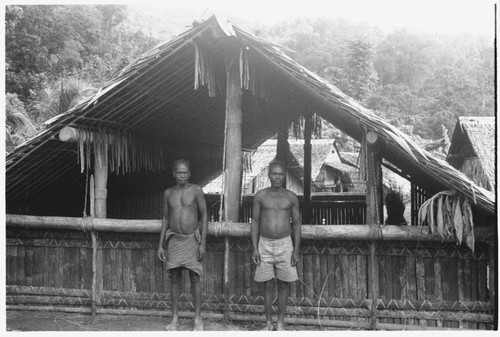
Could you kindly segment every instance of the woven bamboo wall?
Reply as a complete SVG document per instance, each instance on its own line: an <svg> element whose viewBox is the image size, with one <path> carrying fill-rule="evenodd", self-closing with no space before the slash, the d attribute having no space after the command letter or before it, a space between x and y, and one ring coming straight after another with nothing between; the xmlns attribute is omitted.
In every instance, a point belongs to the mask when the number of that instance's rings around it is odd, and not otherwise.
<svg viewBox="0 0 500 337"><path fill-rule="evenodd" d="M477 329L492 329L493 309L488 297L487 267L488 263L488 245L477 244L475 252L449 244L414 242L381 242L377 249L377 276L380 297L377 306L377 316L380 323ZM6 265L7 305L90 306L92 274L92 245L89 233L79 231L31 230L7 228ZM304 240L301 249L301 260L298 266L299 281L291 286L288 313L289 317L317 318L318 313L323 319L355 321L366 325L370 318L369 256L368 243L363 241L318 241ZM97 305L106 308L129 308L165 310L170 308L169 281L166 271L156 255L158 234L143 234L98 233L98 289L102 289ZM262 315L264 311L261 288L253 279L255 267L251 262L251 246L248 238L231 238L230 243L229 276L230 310L249 315ZM203 277L203 311L222 312L225 305L223 298L223 272L224 238L210 236L204 265L206 273ZM182 310L192 310L189 291L189 278L185 274L180 306Z"/></svg>

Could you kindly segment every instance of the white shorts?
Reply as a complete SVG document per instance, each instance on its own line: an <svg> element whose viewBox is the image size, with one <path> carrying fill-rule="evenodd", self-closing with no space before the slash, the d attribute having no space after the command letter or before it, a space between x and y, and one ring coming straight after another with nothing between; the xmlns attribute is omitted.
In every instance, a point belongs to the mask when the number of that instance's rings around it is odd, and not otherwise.
<svg viewBox="0 0 500 337"><path fill-rule="evenodd" d="M256 268L254 280L257 282L265 282L275 278L285 282L292 282L297 280L298 276L296 267L291 265L291 258L293 251L293 245L291 237L289 236L279 239L270 239L261 236L259 239L258 248L260 255L260 262Z"/></svg>

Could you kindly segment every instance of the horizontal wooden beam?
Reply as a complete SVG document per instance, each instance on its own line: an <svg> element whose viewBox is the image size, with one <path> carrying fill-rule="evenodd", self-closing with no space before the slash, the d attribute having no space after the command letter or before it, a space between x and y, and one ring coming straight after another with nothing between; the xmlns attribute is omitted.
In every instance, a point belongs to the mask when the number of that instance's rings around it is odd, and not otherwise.
<svg viewBox="0 0 500 337"><path fill-rule="evenodd" d="M73 217L52 217L6 214L6 225L12 227L47 229L58 229L90 231L91 230L107 232L160 233L161 220L129 219L105 219ZM334 239L339 240L371 240L372 236L370 225L302 225L302 239L309 240ZM381 230L383 241L412 241L435 242L456 242L454 237L442 237L436 233L431 233L427 227L382 225ZM235 237L250 237L250 223L242 223L210 222L208 228L208 234L212 236ZM477 242L486 242L493 234L493 227L475 227L475 238Z"/></svg>

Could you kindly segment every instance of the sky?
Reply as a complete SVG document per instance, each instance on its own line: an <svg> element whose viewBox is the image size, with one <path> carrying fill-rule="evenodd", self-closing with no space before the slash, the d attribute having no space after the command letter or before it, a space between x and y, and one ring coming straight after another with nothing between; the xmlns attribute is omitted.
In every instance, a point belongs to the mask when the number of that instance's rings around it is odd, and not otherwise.
<svg viewBox="0 0 500 337"><path fill-rule="evenodd" d="M311 17L340 17L354 23L365 23L383 28L405 27L426 33L455 33L470 32L468 31L494 34L494 4L498 2L494 0L421 0L417 1L401 0L268 0L249 0L245 1L237 0L134 0L73 0L55 1L45 0L41 1L31 0L6 0L7 4L75 4L90 3L113 4L120 3L150 7L185 8L199 10L200 17L205 10L212 10L221 11L252 22L273 23L295 15L301 15Z"/></svg>
<svg viewBox="0 0 500 337"><path fill-rule="evenodd" d="M300 0L254 0L250 1L222 0L173 0L164 2L163 7L170 7L198 9L202 12L206 9L226 12L251 22L273 23L298 14L310 17L340 17L354 23L361 22L378 26L382 28L406 27L427 33L435 32L458 33L469 31L494 34L494 0L478 0L474 1L428 0L413 1L403 0L342 0ZM158 2L154 3L149 2L146 6L157 6Z"/></svg>

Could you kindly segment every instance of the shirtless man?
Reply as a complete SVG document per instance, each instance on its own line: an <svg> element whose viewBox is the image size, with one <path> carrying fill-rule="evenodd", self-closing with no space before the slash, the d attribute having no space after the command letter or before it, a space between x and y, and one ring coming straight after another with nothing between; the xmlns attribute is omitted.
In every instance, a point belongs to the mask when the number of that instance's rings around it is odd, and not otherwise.
<svg viewBox="0 0 500 337"><path fill-rule="evenodd" d="M172 303L172 320L165 330L172 331L178 329L178 312L180 289L180 284L182 277L182 270L188 269L191 283L191 292L193 296L195 311L193 330L197 331L204 330L201 315L201 299L202 295L200 278L203 272L201 263L206 251L206 240L208 225L207 207L202 189L198 186L188 182L190 175L190 166L187 160L182 159L174 162L173 167L173 175L176 180L176 185L166 190L163 196L163 218L157 254L161 261L166 263L171 279L171 287L170 292ZM163 248L165 244L167 251Z"/></svg>
<svg viewBox="0 0 500 337"><path fill-rule="evenodd" d="M253 205L253 215L251 227L251 237L253 248L252 259L257 264L254 281L264 282L264 297L266 317L266 330L273 330L272 317L272 309L274 278L277 278L278 300L278 316L276 330L285 330L284 319L289 291L289 284L298 279L296 268L299 258L299 249L301 238L301 222L299 214L299 204L297 196L292 192L283 187L286 172L284 164L278 161L272 161L269 165L268 176L272 186L261 190L255 195Z"/></svg>

